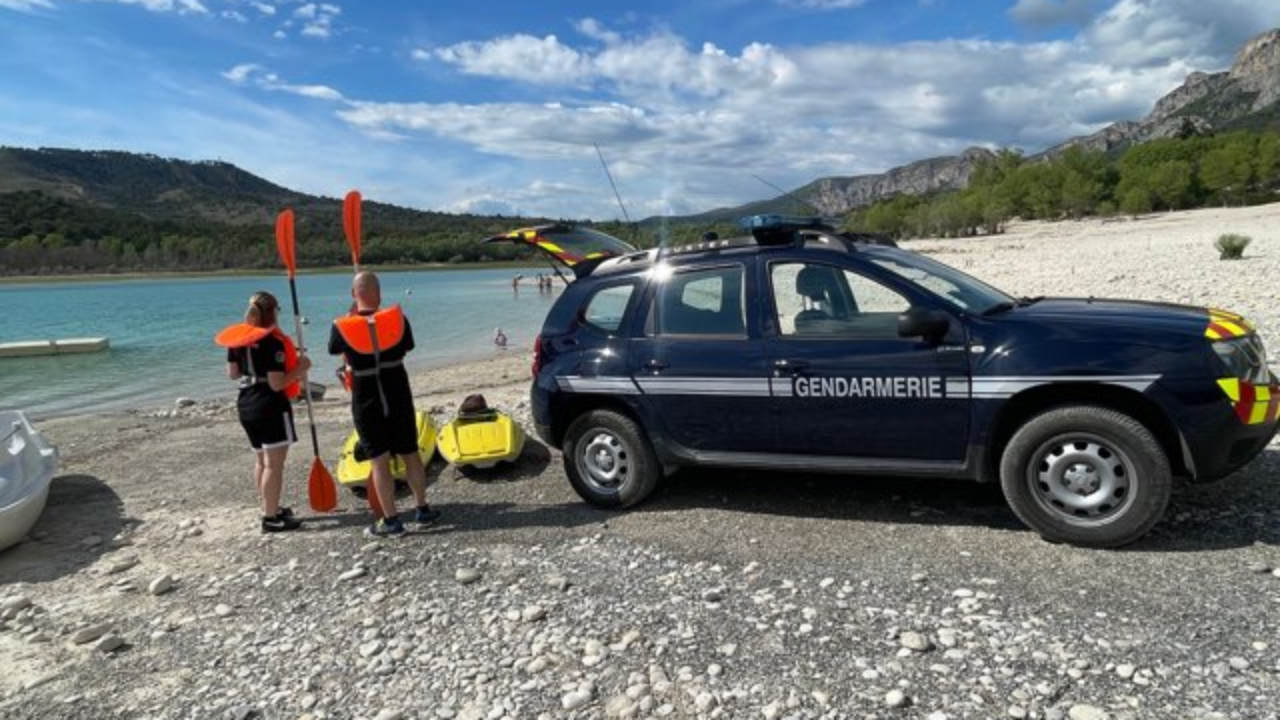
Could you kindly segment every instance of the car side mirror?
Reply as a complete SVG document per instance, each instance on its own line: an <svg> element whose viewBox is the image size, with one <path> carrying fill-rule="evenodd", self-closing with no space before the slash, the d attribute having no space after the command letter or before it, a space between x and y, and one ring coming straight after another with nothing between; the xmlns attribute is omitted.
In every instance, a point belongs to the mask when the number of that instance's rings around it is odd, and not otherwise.
<svg viewBox="0 0 1280 720"><path fill-rule="evenodd" d="M898 316L898 333L900 337L920 337L931 343L936 343L945 335L950 326L949 318L944 314L938 311L926 308L913 306Z"/></svg>

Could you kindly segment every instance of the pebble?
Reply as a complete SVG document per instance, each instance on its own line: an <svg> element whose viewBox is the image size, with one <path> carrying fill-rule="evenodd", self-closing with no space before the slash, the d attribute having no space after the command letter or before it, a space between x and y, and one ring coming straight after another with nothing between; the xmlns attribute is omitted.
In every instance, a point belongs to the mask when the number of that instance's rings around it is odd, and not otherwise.
<svg viewBox="0 0 1280 720"><path fill-rule="evenodd" d="M367 571L364 566L356 566L338 575L338 581L348 581L362 577L366 575Z"/></svg>
<svg viewBox="0 0 1280 720"><path fill-rule="evenodd" d="M579 689L568 693L563 696L561 702L563 710L570 711L581 709L591 702L592 698L592 693L586 690Z"/></svg>
<svg viewBox="0 0 1280 720"><path fill-rule="evenodd" d="M80 645L95 641L108 633L113 627L111 623L102 623L77 630L71 637L71 642L75 644Z"/></svg>
<svg viewBox="0 0 1280 720"><path fill-rule="evenodd" d="M912 631L906 631L901 634L899 638L902 647L912 651L921 653L929 651L933 648L932 642L924 635L920 633Z"/></svg>
<svg viewBox="0 0 1280 720"><path fill-rule="evenodd" d="M96 645L96 649L104 653L110 653L124 646L125 642L123 638L116 634L108 634L101 638Z"/></svg>
<svg viewBox="0 0 1280 720"><path fill-rule="evenodd" d="M1068 717L1072 720L1105 720L1108 716L1105 710L1099 708L1094 706L1083 704L1072 705L1068 712Z"/></svg>
<svg viewBox="0 0 1280 720"><path fill-rule="evenodd" d="M467 585L477 582L481 577L481 573L477 570L473 568L458 568L455 572L455 580L462 585Z"/></svg>
<svg viewBox="0 0 1280 720"><path fill-rule="evenodd" d="M226 604L219 603L215 607L213 612L216 616L224 618L231 615L235 612L232 607Z"/></svg>
<svg viewBox="0 0 1280 720"><path fill-rule="evenodd" d="M884 697L884 701L887 706L891 708L900 708L909 707L910 700L901 690L895 689L888 692Z"/></svg>
<svg viewBox="0 0 1280 720"><path fill-rule="evenodd" d="M403 720L404 715L402 710L383 709L376 715L374 720Z"/></svg>
<svg viewBox="0 0 1280 720"><path fill-rule="evenodd" d="M162 595L172 591L175 587L175 582L171 575L165 574L152 581L148 586L148 591L151 595L156 596Z"/></svg>
<svg viewBox="0 0 1280 720"><path fill-rule="evenodd" d="M546 611L541 606L533 605L523 609L520 614L520 619L527 623L535 622L546 618Z"/></svg>
<svg viewBox="0 0 1280 720"><path fill-rule="evenodd" d="M15 614L32 606L32 602L28 597L19 595L6 598L0 606L0 610L7 614L11 613Z"/></svg>
<svg viewBox="0 0 1280 720"><path fill-rule="evenodd" d="M1135 665L1130 664L1121 664L1115 667L1116 674L1123 679L1127 680L1132 678L1136 671Z"/></svg>

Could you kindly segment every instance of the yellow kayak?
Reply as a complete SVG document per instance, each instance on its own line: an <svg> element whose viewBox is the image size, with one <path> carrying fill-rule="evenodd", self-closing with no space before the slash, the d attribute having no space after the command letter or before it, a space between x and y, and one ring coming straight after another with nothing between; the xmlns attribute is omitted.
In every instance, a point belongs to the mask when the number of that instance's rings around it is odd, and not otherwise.
<svg viewBox="0 0 1280 720"><path fill-rule="evenodd" d="M488 409L475 413L461 413L441 428L436 442L442 457L456 466L469 466L479 468L488 468L505 461L514 461L522 452L525 436L521 426L508 415L495 409Z"/></svg>
<svg viewBox="0 0 1280 720"><path fill-rule="evenodd" d="M372 471L371 463L366 460L358 460L355 455L359 435L353 430L344 442L337 468L337 479L342 486L355 490L363 491ZM429 463L435 451L437 439L437 431L431 416L421 410L416 412L419 446L419 453L424 465ZM390 467L393 478L401 481L405 479L406 469L399 457L392 456Z"/></svg>

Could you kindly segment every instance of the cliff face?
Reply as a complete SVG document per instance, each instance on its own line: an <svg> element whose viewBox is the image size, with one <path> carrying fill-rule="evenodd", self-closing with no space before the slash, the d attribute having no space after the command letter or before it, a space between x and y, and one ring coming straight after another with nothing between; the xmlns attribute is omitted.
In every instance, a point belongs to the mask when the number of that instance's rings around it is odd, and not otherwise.
<svg viewBox="0 0 1280 720"><path fill-rule="evenodd" d="M1280 92L1280 30L1271 30L1250 40L1240 50L1231 68L1227 72L1211 73L1196 72L1188 76L1184 83L1159 100L1148 117L1139 122L1119 122L1091 135L1069 140L1046 151L1043 155L1051 157L1072 146L1109 151L1160 138L1200 135L1247 125L1251 117L1279 110Z"/></svg>
<svg viewBox="0 0 1280 720"><path fill-rule="evenodd" d="M805 198L827 214L840 214L853 208L871 204L881 199L901 194L922 194L942 190L958 189L965 186L975 165L982 160L994 157L994 152L983 148L970 148L959 156L931 158L893 169L881 174L822 178L796 191L797 195Z"/></svg>

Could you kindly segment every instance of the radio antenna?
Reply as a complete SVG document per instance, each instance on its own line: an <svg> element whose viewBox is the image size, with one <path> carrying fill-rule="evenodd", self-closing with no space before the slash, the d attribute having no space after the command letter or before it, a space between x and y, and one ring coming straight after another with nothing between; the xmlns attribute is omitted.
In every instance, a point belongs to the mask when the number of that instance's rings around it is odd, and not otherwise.
<svg viewBox="0 0 1280 720"><path fill-rule="evenodd" d="M620 207L624 219L628 226L632 225L630 219L615 182L597 142L592 144L595 149Z"/></svg>
<svg viewBox="0 0 1280 720"><path fill-rule="evenodd" d="M771 183L757 175L753 174L752 177L792 200L807 206L820 216L825 216L824 212L814 204L787 191Z"/></svg>

